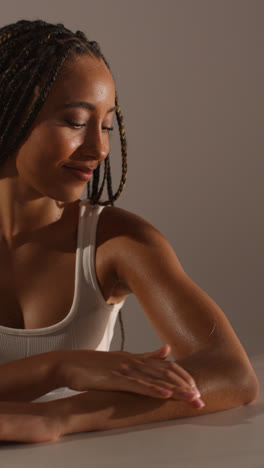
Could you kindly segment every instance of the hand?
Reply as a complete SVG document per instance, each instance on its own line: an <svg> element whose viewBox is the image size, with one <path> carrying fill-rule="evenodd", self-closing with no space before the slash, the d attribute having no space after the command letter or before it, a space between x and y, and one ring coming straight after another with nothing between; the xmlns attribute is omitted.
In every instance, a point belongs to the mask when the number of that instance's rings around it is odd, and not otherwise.
<svg viewBox="0 0 264 468"><path fill-rule="evenodd" d="M158 398L172 398L178 400L183 400L192 401L197 399L197 395L189 396L184 396L183 392L194 392L196 384L194 380L190 374L174 361L165 361L171 350L170 346L166 344L159 349L149 353L137 354L121 351L95 351L91 350L69 351L64 351L64 361L66 365L64 368L64 374L66 381L66 385L73 390L81 391L85 391L93 389L111 391L122 391L131 392Z"/></svg>

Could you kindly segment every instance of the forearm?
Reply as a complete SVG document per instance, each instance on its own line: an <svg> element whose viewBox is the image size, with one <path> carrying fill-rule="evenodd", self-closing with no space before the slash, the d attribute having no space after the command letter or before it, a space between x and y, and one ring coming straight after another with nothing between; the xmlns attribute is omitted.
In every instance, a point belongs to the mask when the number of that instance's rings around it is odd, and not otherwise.
<svg viewBox="0 0 264 468"><path fill-rule="evenodd" d="M3 364L0 367L0 401L31 401L59 387L64 386L62 380L60 372L58 372L61 360L61 353L56 351L37 355Z"/></svg>
<svg viewBox="0 0 264 468"><path fill-rule="evenodd" d="M101 430L167 420L194 416L221 411L241 406L255 400L258 393L258 383L253 374L249 374L241 367L229 364L225 359L221 359L217 351L213 352L205 358L204 353L185 360L182 364L191 371L196 381L205 405L202 409L194 408L191 403L183 400L174 400L173 398L161 399L125 392L117 392L89 391L60 402L61 406L58 410L62 422L63 434L86 431ZM50 409L54 411L57 407L50 401Z"/></svg>
<svg viewBox="0 0 264 468"><path fill-rule="evenodd" d="M201 362L201 368L197 368L198 358L196 358L196 366L189 365L193 370L199 385L200 392L205 405L202 409L193 408L189 401L154 398L137 394L119 391L90 390L72 397L41 403L15 402L0 402L0 440L8 440L24 442L40 442L56 439L61 436L74 433L109 429L194 416L221 411L240 406L254 400L256 396L256 389L254 381L252 387L248 383L248 378L235 368L231 379L231 370L227 368L223 371L219 362L214 367L214 372L209 359L206 364Z"/></svg>
<svg viewBox="0 0 264 468"><path fill-rule="evenodd" d="M207 405L201 409L194 409L187 403L183 401L177 401L170 398L166 400L126 392L102 391L91 390L75 396L63 399L40 403L22 402L0 402L0 440L36 443L53 440L65 435L74 433L105 430L136 425L199 415L239 406L238 400L225 399L216 403L212 397L203 398Z"/></svg>
<svg viewBox="0 0 264 468"><path fill-rule="evenodd" d="M229 365L231 360L221 359L216 351L209 351L205 354L203 353L181 362L194 376L205 405L202 409L195 409L188 401L152 397L121 391L90 390L69 398L41 403L5 402L0 403L0 440L14 440L28 442L40 442L46 440L52 440L63 435L80 432L103 430L153 422L195 416L230 409L254 401L258 393L258 384L255 374L247 373L244 368Z"/></svg>
<svg viewBox="0 0 264 468"><path fill-rule="evenodd" d="M105 430L167 420L196 416L225 410L240 406L243 404L238 397L233 397L229 395L227 390L220 399L217 395L202 394L205 405L202 409L193 408L189 402L174 400L170 398L166 400L148 397L141 395L123 392L117 392L89 391L62 401L56 403L48 401L49 411L52 415L57 408L59 419L64 423L61 425L62 435L81 432Z"/></svg>
<svg viewBox="0 0 264 468"><path fill-rule="evenodd" d="M61 412L64 423L62 426L62 435L80 432L104 430L116 428L125 427L153 422L164 421L177 418L194 416L208 412L208 408L205 407L200 410L192 408L187 402L170 399L166 400L162 399L148 397L137 394L122 392L101 392L89 391L73 397L67 401L61 402Z"/></svg>

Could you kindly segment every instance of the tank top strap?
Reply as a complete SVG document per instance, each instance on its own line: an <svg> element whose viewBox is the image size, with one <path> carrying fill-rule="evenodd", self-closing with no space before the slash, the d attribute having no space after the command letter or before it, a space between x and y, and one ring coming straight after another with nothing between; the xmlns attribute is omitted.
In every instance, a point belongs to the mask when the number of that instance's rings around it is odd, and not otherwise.
<svg viewBox="0 0 264 468"><path fill-rule="evenodd" d="M97 228L99 217L105 206L97 205L91 205L88 199L84 201L84 209L81 215L84 219L84 223L82 227L82 232L81 247L83 250L83 271L86 283L91 286L97 297L97 299L102 306L109 310L113 308L113 307L106 303L99 286L96 274L96 265L95 261L96 253L96 242Z"/></svg>

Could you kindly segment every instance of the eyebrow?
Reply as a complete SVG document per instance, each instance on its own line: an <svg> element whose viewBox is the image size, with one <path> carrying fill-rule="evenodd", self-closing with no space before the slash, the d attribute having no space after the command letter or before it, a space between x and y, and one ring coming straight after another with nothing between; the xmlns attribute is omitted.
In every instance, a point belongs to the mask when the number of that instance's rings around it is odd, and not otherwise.
<svg viewBox="0 0 264 468"><path fill-rule="evenodd" d="M65 104L59 107L59 109L66 108L72 108L79 107L91 110L95 110L95 106L91 103L82 101L77 101L79 102L74 102ZM107 114L116 110L116 106L114 106L107 110Z"/></svg>

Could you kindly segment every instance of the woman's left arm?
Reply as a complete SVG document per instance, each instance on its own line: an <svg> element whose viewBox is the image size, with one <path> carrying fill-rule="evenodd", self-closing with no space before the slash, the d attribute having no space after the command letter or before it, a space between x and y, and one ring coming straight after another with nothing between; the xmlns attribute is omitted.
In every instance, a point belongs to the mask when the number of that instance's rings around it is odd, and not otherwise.
<svg viewBox="0 0 264 468"><path fill-rule="evenodd" d="M136 297L150 323L163 343L168 343L171 347L171 354L175 361L190 373L196 381L199 390L209 412L216 411L224 406L228 408L248 403L256 399L259 391L259 384L255 373L244 349L225 315L218 305L186 274L170 244L160 232L144 219L125 210L114 207L111 216L112 221L118 228L118 233L111 242L116 243L115 254L115 265L117 277Z"/></svg>

